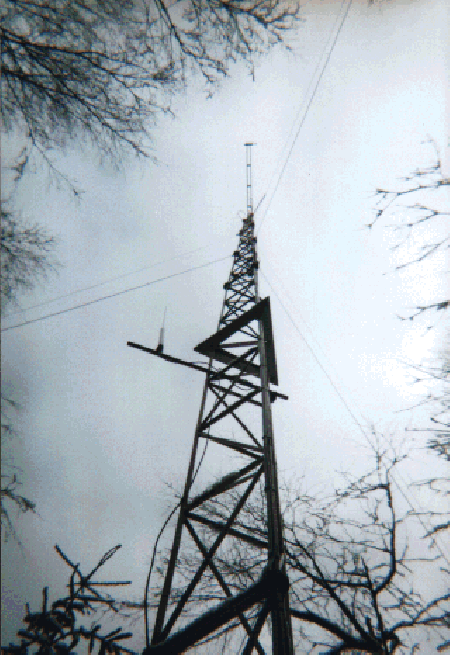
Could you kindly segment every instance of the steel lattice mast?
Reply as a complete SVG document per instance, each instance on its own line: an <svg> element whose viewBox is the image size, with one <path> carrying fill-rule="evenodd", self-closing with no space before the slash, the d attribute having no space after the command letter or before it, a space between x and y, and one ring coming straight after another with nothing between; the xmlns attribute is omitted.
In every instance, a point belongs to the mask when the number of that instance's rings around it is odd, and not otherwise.
<svg viewBox="0 0 450 655"><path fill-rule="evenodd" d="M217 630L238 621L245 632L245 655L255 650L261 655L265 652L259 637L269 615L271 619L272 654L277 655L290 655L294 653L288 595L289 583L285 569L283 532L279 501L277 474L271 411L271 403L278 398L288 398L269 387L278 383L269 298L260 299L258 289L258 265L254 224L251 173L251 144L247 144L247 213L239 233L239 245L234 254L230 275L224 286L225 295L217 332L197 346L194 350L210 359L203 365L184 361L164 354L162 343L154 350L128 341L128 345L176 363L204 372L206 376L193 445L170 556L157 612L151 644L145 651L145 655L181 653ZM258 578L237 591L228 574L233 564L225 559L234 546L244 549L256 549L263 563ZM195 598L194 592L207 574L213 576L223 595L223 600L189 623L184 618L189 602ZM194 492L194 481L199 479L206 464L203 458L205 444L218 444L222 448L224 461L227 457L232 470L213 482ZM266 503L266 530L257 534L242 518L247 503L258 490L257 484L263 480ZM182 541L188 534L201 556L201 564L180 590L176 567L183 552ZM211 517L210 503L223 501L229 505L231 490L236 490L226 518ZM219 436L231 420L233 424L232 438ZM236 452L242 457L244 465L236 469ZM251 410L260 416L254 424Z"/></svg>

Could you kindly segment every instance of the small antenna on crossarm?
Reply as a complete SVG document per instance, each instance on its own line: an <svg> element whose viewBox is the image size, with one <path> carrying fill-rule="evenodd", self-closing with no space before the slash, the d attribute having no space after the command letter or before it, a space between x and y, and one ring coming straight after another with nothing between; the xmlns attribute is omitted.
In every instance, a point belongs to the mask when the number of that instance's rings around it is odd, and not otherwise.
<svg viewBox="0 0 450 655"><path fill-rule="evenodd" d="M158 344L156 349L156 353L159 354L163 353L164 343L164 336L165 320L166 316L167 306L166 306L164 311L163 322L162 326L160 330L159 339Z"/></svg>
<svg viewBox="0 0 450 655"><path fill-rule="evenodd" d="M254 143L245 143L246 151L246 167L247 175L246 173L247 181L247 216L253 214L253 197L252 182L251 159L251 149L253 145L257 145Z"/></svg>

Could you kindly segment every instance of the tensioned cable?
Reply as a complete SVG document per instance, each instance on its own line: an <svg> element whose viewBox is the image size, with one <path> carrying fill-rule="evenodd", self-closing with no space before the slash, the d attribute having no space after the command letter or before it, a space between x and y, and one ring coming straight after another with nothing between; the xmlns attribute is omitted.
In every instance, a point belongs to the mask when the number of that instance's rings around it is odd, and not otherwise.
<svg viewBox="0 0 450 655"><path fill-rule="evenodd" d="M327 378L349 413L352 418L361 431L365 438L368 439L363 427L356 417L338 388L337 387L329 374L302 333L276 291L262 270L261 273L277 298L286 314L297 332L303 340L314 359Z"/></svg>
<svg viewBox="0 0 450 655"><path fill-rule="evenodd" d="M33 319L28 320L18 324L8 327L2 329L1 332L5 332L11 330L56 316L100 302L107 299L112 298L167 280L197 270L201 269L214 264L231 258L231 255L225 256L198 266L194 267L147 282L140 285L117 292L62 310Z"/></svg>
<svg viewBox="0 0 450 655"><path fill-rule="evenodd" d="M310 80L303 100L300 105L293 122L287 138L269 181L267 188L269 190L276 175L277 169L283 158L283 154L288 146L296 124L306 103L320 67L332 38L336 26L339 20L339 12L334 24L325 43L323 50L318 60L312 76ZM269 191L267 191L262 196L255 210L255 214L264 200ZM341 5L341 9L344 4L346 0L342 0Z"/></svg>
<svg viewBox="0 0 450 655"><path fill-rule="evenodd" d="M286 158L277 180L274 190L271 195L265 209L260 223L256 233L258 234L267 215L268 210L277 190L290 158L297 139L306 119L308 113L316 94L326 68L329 62L339 36L349 12L353 0L349 0L347 7L335 36L330 50L325 61L311 97L306 107L304 114ZM275 290L270 283L262 271L261 271L270 287L275 294L294 327L305 343L317 363L327 378L341 400L352 418L361 431L368 443L373 447L368 436L326 370L301 332ZM394 478L394 482L400 493L411 508L415 511L413 505ZM437 544L437 539L435 538L436 545L443 559L450 565L449 561L441 549ZM426 532L429 530L420 516L416 514L419 521ZM263 200L266 194L264 194L258 205L259 206ZM317 66L316 69L312 79L314 79L317 70Z"/></svg>
<svg viewBox="0 0 450 655"><path fill-rule="evenodd" d="M342 380L327 356L321 345L314 335L314 334L311 328L298 310L295 302L289 294L279 278L276 281L291 304L296 310L297 314L306 327L311 337L326 363L331 370L341 386L346 390L347 394L351 397L352 393ZM353 401L354 405L362 419L365 420L363 414L355 401ZM273 288L263 271L261 271L267 282L272 289Z"/></svg>
<svg viewBox="0 0 450 655"><path fill-rule="evenodd" d="M260 224L255 234L258 234L267 215L268 210L277 190L288 163L299 134L304 124L310 108L317 92L318 88L337 42L339 36L349 12L353 0L349 0L347 7L335 36L330 50L327 56L309 101L304 112L303 116L288 153L277 180L274 190L271 195L265 209Z"/></svg>
<svg viewBox="0 0 450 655"><path fill-rule="evenodd" d="M24 313L29 310L48 305L76 294L86 291L94 289L109 283L126 277L135 274L148 270L162 264L170 262L184 257L209 247L209 245L206 245L165 260L160 261L145 267L136 270L121 274L84 288L78 289L73 291L34 305L12 312L5 314L3 318L10 318L8 317Z"/></svg>
<svg viewBox="0 0 450 655"><path fill-rule="evenodd" d="M150 641L148 609L148 600L151 576L156 558L158 545L160 539L165 529L173 516L182 503L182 499L180 499L168 516L165 521L157 536L154 546L150 565L146 581L143 604L145 634L147 647L150 647Z"/></svg>
<svg viewBox="0 0 450 655"><path fill-rule="evenodd" d="M369 437L356 417L343 396L318 358L298 326L282 301L280 297L262 270L261 273L280 303L282 307L295 329L302 339L315 360L327 378L341 400L354 421L371 447L374 448L374 446L371 442ZM414 512L414 514L427 534L430 526L426 526L422 518L415 508L412 502L401 487L393 475L392 479L396 487L408 505ZM438 535L434 535L435 546L443 559L450 567L450 562L444 553L438 542ZM396 476L402 478L397 470ZM404 480L401 480L405 487L407 486Z"/></svg>

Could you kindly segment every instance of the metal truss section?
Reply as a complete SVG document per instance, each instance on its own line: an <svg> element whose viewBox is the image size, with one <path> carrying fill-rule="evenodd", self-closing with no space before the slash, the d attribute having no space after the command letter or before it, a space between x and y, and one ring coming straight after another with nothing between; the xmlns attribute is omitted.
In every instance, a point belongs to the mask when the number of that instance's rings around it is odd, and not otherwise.
<svg viewBox="0 0 450 655"><path fill-rule="evenodd" d="M269 387L278 384L278 380L269 299L260 300L258 293L256 242L253 213L248 199L248 214L239 233L239 245L225 289L225 297L217 331L194 349L209 360L203 364L189 362L164 354L162 342L155 350L132 342L128 345L171 362L187 366L205 374L205 382L180 509L156 616L151 644L144 650L144 655L181 653L217 632L229 628L240 630L244 653L265 653L269 640L273 655L292 655L293 647L288 595L289 584L284 565L284 540L278 494L277 472L270 405L275 399L288 397ZM266 530L249 521L247 509L255 494L263 494ZM187 549L194 549L196 564L189 579L180 575L179 564ZM252 557L252 567L239 577L233 567L233 555L236 551ZM219 452L224 472L212 480L207 480L211 461L208 457L211 450ZM202 598L200 615L192 621L191 610L198 607L198 598ZM204 589L214 589L214 594L205 598ZM269 632L267 620L271 616Z"/></svg>
<svg viewBox="0 0 450 655"><path fill-rule="evenodd" d="M252 212L244 219L242 228L239 233L239 247L233 254L233 263L228 280L224 285L225 292L226 291L220 324L225 325L229 323L246 311L255 303L256 297L255 271L258 267L258 263L256 253L256 238L254 235L254 218ZM254 336L250 333L249 336Z"/></svg>
<svg viewBox="0 0 450 655"><path fill-rule="evenodd" d="M277 385L278 380L270 310L270 299L266 298L232 320L224 327L220 329L213 335L198 345L194 350L199 353L228 365L221 373L226 372L231 368L245 369L247 373L260 378L260 367L249 363L243 363L249 354L259 353L259 335L255 333L254 321L262 321L264 325L264 331L266 338L266 353L270 382ZM228 341L229 338L238 335L246 336L250 329L255 338L250 341ZM236 350L243 351L248 346L253 346L240 356L236 356ZM229 308L225 300L224 307ZM211 376L218 377L219 373Z"/></svg>

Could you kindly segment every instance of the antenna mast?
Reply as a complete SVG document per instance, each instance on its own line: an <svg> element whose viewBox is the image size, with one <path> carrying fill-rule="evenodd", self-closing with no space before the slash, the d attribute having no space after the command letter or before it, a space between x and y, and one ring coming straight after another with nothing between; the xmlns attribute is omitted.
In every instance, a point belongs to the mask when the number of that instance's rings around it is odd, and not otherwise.
<svg viewBox="0 0 450 655"><path fill-rule="evenodd" d="M261 655L266 652L261 643L271 639L272 655L294 655L282 521L280 509L271 407L276 399L288 398L270 387L278 382L269 298L259 299L257 283L258 264L254 226L251 168L251 143L247 143L247 215L243 220L229 278L224 285L225 295L217 331L193 349L207 358L204 364L185 361L131 342L127 345L206 374L203 392L185 484L172 546L156 616L151 643L147 645L143 655L172 655L183 652L210 635L227 627L243 631L246 655L256 651ZM206 444L220 450L221 465L229 471L208 485L205 479L212 466L206 454ZM261 489L264 493L265 526L256 527L246 522L246 508L261 500ZM182 553L193 548L199 557L189 580L180 575L179 564ZM243 563L248 560L252 575L233 577L233 564L237 548ZM201 602L199 615L193 620L188 617L194 606L194 592L202 596L202 584L207 598ZM220 594L224 599L217 604Z"/></svg>
<svg viewBox="0 0 450 655"><path fill-rule="evenodd" d="M251 150L252 146L257 144L251 143L245 143L246 151L246 169L247 191L247 217L251 214L253 214L253 198L252 181L251 158Z"/></svg>

